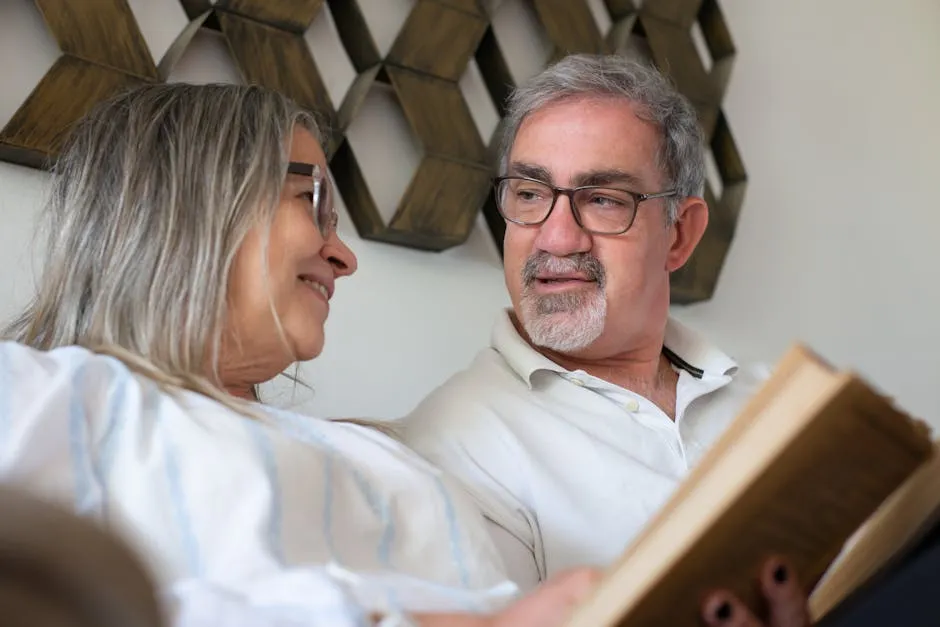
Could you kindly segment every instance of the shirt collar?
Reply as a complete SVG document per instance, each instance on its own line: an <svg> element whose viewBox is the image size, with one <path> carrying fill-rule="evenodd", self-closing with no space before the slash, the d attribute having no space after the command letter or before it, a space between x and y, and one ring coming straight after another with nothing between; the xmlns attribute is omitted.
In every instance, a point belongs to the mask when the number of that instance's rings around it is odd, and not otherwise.
<svg viewBox="0 0 940 627"><path fill-rule="evenodd" d="M531 377L535 372L546 371L561 373L567 373L566 369L546 357L534 349L517 331L510 317L511 310L507 309L501 311L496 320L491 335L491 347L498 352L517 375L532 387Z"/></svg>
<svg viewBox="0 0 940 627"><path fill-rule="evenodd" d="M669 316L665 332L665 347L670 350L679 362L673 364L701 377L723 376L734 374L738 366L729 356L707 341L704 337L673 318ZM516 329L510 317L510 309L501 311L495 322L491 335L491 345L503 358L516 374L532 387L532 374L542 371L568 373L567 369L549 359L531 347Z"/></svg>
<svg viewBox="0 0 940 627"><path fill-rule="evenodd" d="M664 346L688 366L698 370L705 376L717 376L732 375L738 370L738 365L732 358L705 339L705 337L681 323L673 317L668 317L664 339Z"/></svg>

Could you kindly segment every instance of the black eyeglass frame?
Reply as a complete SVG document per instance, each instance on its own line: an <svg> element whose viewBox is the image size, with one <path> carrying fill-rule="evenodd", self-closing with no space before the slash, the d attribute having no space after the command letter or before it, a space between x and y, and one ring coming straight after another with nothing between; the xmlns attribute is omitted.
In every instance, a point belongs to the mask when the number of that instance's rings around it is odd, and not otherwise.
<svg viewBox="0 0 940 627"><path fill-rule="evenodd" d="M313 184L313 197L314 219L324 241L328 240L335 231L338 221L338 215L332 202L332 195L330 191L330 186L319 165L292 161L288 163L287 173L308 177L311 177ZM321 215L320 206L321 199L329 205L324 210L325 215Z"/></svg>
<svg viewBox="0 0 940 627"><path fill-rule="evenodd" d="M655 199L672 197L679 193L676 189L648 194L617 187L602 185L594 185L571 188L555 187L541 180L528 177L516 176L503 176L493 179L495 202L497 209L502 217L508 221L523 226L538 226L544 223L549 218L557 204L558 196L563 195L567 197L575 220L579 227L589 233L600 235L620 235L627 232L633 225L641 202ZM634 208L633 213L626 227L618 231L599 231L587 228L582 222L580 210L574 200L575 193L591 189L596 190L609 190L629 194L634 200ZM551 204L543 218L534 222L529 222L512 219L505 214L500 198L500 186L506 180L521 180L539 184L551 190L553 195Z"/></svg>

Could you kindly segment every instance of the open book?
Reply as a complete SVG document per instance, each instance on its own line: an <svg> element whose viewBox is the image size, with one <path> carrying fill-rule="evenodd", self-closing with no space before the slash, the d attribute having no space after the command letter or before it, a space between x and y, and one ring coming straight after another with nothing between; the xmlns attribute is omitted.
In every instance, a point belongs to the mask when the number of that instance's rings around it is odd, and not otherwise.
<svg viewBox="0 0 940 627"><path fill-rule="evenodd" d="M787 556L801 581L812 589L826 573L848 541L877 510L882 519L892 516L879 506L935 457L927 425L904 414L853 373L838 372L805 347L795 346L784 356L773 374L670 499L614 565L594 594L574 611L566 627L698 627L703 596L715 588L728 588L760 615L762 603L756 583L761 563L772 553ZM852 548L835 564L844 574L834 573L824 581L831 591L817 601L816 612L823 613L869 575L890 551L884 547L879 554L869 550L867 559L851 558ZM881 545L869 539L865 545Z"/></svg>
<svg viewBox="0 0 940 627"><path fill-rule="evenodd" d="M936 443L934 457L904 483L875 513L849 541L848 545L813 591L810 601L810 614L816 621L835 608L853 592L905 558L925 536L940 526L940 443Z"/></svg>

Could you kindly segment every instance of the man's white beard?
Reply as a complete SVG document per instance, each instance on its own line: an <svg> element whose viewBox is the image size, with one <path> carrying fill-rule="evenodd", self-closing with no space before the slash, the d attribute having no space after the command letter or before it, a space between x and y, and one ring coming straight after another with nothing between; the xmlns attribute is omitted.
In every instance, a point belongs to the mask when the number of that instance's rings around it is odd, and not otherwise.
<svg viewBox="0 0 940 627"><path fill-rule="evenodd" d="M524 294L521 300L521 315L523 327L533 344L561 353L572 353L586 348L603 333L606 315L606 299L602 290L595 285L595 289L555 294L540 295L530 292Z"/></svg>

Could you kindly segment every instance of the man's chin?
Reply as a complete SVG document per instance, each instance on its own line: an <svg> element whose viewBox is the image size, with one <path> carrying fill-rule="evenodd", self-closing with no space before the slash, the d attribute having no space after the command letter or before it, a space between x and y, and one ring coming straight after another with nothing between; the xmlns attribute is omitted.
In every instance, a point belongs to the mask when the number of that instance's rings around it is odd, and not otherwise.
<svg viewBox="0 0 940 627"><path fill-rule="evenodd" d="M523 326L530 343L536 347L562 353L575 353L588 347L599 337L603 327L598 325L584 316L565 312L547 314L540 314L533 316L528 316L523 321Z"/></svg>

